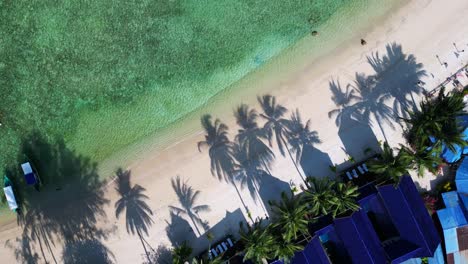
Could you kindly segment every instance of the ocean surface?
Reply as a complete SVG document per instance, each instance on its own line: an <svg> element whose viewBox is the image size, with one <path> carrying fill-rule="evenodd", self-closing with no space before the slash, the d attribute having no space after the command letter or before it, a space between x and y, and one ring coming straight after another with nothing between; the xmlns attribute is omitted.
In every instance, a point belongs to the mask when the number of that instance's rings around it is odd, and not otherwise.
<svg viewBox="0 0 468 264"><path fill-rule="evenodd" d="M193 131L195 127L182 125L197 118L201 113L213 111L224 103L235 98L240 89L248 89L253 97L257 92L254 86L236 85L244 78L265 67L285 67L284 73L294 67L293 58L321 56L331 51L374 23L402 1L400 0L253 0L216 0L78 1L67 0L63 1L0 1L0 35L5 36L0 42L0 91L2 98L0 109L0 150L0 166L4 167L16 162L24 142L30 140L31 134L38 135L51 142L64 142L68 148L94 161L105 163L107 167L123 166L139 152L157 146L164 146ZM314 29L320 32L319 36L313 38L309 35ZM306 45L297 45L305 38L309 39Z"/></svg>

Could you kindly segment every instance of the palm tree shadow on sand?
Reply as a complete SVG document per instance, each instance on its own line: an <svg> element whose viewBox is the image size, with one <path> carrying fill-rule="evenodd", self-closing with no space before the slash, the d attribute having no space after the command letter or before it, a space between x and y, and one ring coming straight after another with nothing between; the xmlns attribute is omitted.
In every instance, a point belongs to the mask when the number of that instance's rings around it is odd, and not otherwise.
<svg viewBox="0 0 468 264"><path fill-rule="evenodd" d="M54 254L56 248L62 243L67 246L76 246L91 240L98 241L106 238L111 231L101 229L96 226L98 219L106 219L106 215L102 207L109 202L104 197L104 193L102 189L103 183L99 178L97 171L97 164L67 148L63 140L59 139L47 139L37 132L33 132L24 138L21 145L21 154L14 163L18 165L26 161L31 162L40 176L43 185L40 192L26 188L16 188L15 192L21 209L18 215L18 223L23 229L22 236L15 241L6 241L6 246L14 250L17 260L25 263L50 262L56 263L61 262ZM15 186L27 186L20 169L16 167L12 167L5 172L13 181ZM100 248L90 245L88 253L92 254ZM73 252L69 251L62 258L74 258Z"/></svg>
<svg viewBox="0 0 468 264"><path fill-rule="evenodd" d="M148 260L151 261L147 245L152 251L152 249L148 242L144 239L143 235L148 235L148 228L152 226L153 221L150 217L153 215L152 211L145 201L149 199L149 197L143 193L147 190L138 184L132 186L130 181L131 175L131 171L123 171L122 169L118 169L116 173L116 190L119 194L121 198L115 203L115 213L117 218L125 211L126 226L127 232L133 235L137 234L141 242Z"/></svg>
<svg viewBox="0 0 468 264"><path fill-rule="evenodd" d="M172 186L178 197L181 208L173 206L169 206L171 210L177 214L185 215L189 218L197 233L199 237L200 235L210 228L206 220L204 222L198 213L209 212L211 208L207 205L196 205L198 199L201 192L199 190L195 190L185 182L184 183L178 175L176 178L171 180Z"/></svg>
<svg viewBox="0 0 468 264"><path fill-rule="evenodd" d="M100 263L104 264L109 263L116 263L115 258L111 251L99 241L94 239L85 240L78 243L66 245L63 254L63 263L68 264L89 264Z"/></svg>
<svg viewBox="0 0 468 264"><path fill-rule="evenodd" d="M296 155L296 163L300 164L304 172L307 177L322 177L330 174L330 170L329 167L333 164L328 154L321 151L315 147L315 145L321 143L317 132L311 129L311 120L303 121L298 108L292 114L287 126L288 131L287 136L287 140L292 150Z"/></svg>
<svg viewBox="0 0 468 264"><path fill-rule="evenodd" d="M417 62L415 56L404 54L401 45L395 43L391 43L386 45L386 54L382 57L377 51L367 58L375 73L371 75L366 75L362 73L356 73L354 82L347 85L345 91L340 85L338 81L330 81L330 89L333 93L332 99L338 108L329 112L329 118L336 116L336 123L340 128L343 133L353 127L359 126L359 123L371 127L373 124L372 119L375 120L384 139L387 140L387 136L383 124L387 124L392 129L394 129L394 122L399 121L399 117L403 117L407 116L408 111L413 111L417 107L415 102L414 95L419 95L424 91L420 84L420 79L428 74L423 70L423 65ZM347 152L356 152L353 147L349 147L345 146ZM342 136L343 143L350 140L343 140Z"/></svg>

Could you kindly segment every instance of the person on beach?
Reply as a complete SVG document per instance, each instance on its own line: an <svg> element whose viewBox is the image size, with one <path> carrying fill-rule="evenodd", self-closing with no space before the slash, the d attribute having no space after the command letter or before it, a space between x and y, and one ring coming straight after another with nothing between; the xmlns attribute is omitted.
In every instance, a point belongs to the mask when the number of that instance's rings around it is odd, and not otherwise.
<svg viewBox="0 0 468 264"><path fill-rule="evenodd" d="M363 39L361 39L361 45L365 45L368 43Z"/></svg>

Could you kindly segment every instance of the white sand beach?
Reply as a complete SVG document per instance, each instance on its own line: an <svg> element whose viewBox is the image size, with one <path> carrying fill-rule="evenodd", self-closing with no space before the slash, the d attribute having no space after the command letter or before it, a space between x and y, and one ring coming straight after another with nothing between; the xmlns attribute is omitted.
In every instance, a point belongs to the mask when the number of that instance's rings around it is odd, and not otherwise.
<svg viewBox="0 0 468 264"><path fill-rule="evenodd" d="M431 90L468 62L468 2L464 0L439 1L435 0L413 0L403 6L364 33L341 45L328 55L314 59L298 55L298 67L293 70L283 69L288 74L277 74L283 71L280 64L267 65L268 70L259 70L238 85L255 85L260 93L269 93L276 96L277 101L291 111L298 108L304 121L310 119L312 129L317 131L321 142L310 153L310 162L306 165L314 176L330 176L334 174L328 169L328 163L341 164L348 158L343 148L349 152L362 153L353 155L358 161L364 157L363 151L367 146L352 146L355 150L350 150L350 142L360 143L368 141L365 134L359 134L360 129L352 126L339 128L335 123L335 117L329 117L328 112L337 108L332 99L331 84L335 83L345 90L348 85L355 88L356 74L360 73L367 77L377 74L367 58L375 58L381 70L377 76L383 85L410 88L418 80L424 81L424 89ZM178 199L171 185L171 179L180 176L195 190L201 191L197 203L209 205L211 210L198 215L214 229L215 241L229 234L237 234L238 222L243 218L247 219L247 214L232 185L219 181L210 174L210 161L207 148L200 153L197 148L197 142L203 139L203 132L200 126L198 131L185 136L166 149L142 154L125 169L130 170L132 184L138 184L146 189L145 194L150 198L147 202L153 213L152 218L153 222L145 239L154 248L163 245L171 247L171 242L165 229L171 221L169 206L179 206ZM106 214L99 222L99 227L111 231L107 239L101 241L114 256L117 263L139 263L144 261L144 251L138 236L127 234L125 217L116 218L114 204L119 198L111 181L105 189L106 197L110 202L105 208ZM271 173L273 177L261 187L267 199L277 198L282 190L287 189L291 181L297 185L302 182L288 156L283 158L274 144L276 158ZM3 263L21 262L15 255L15 249L22 247L15 239L21 235L21 229L15 222L0 227L0 255ZM236 104L245 103L259 110L255 96L239 95L231 98L230 103L223 106L219 105L210 114L220 119L229 126L231 140L238 129L231 111ZM384 140L383 130L391 146L404 142L400 124L383 120L381 130L376 119L371 126L377 140ZM185 236L196 243L192 244L196 252L207 248L208 241L201 230L201 236L186 226L182 225L175 236ZM247 190L240 190L253 218L264 217L265 213L260 201L254 201ZM430 188L433 175L415 179L422 188ZM62 249L61 241L56 241L52 249L59 263ZM422 66L418 73L405 65L415 65L420 62ZM307 37L299 46L314 41L314 37ZM40 252L38 244L33 242L34 251ZM360 45L360 38L366 39L367 45ZM218 224L228 213L231 218ZM416 94L412 94L416 104L420 97ZM461 76L460 81L468 85L468 80ZM189 122L193 125L199 123L198 118ZM187 222L195 229L189 218ZM393 102L389 100L388 105L392 106ZM45 252L51 262L50 254ZM370 139L369 144L375 143Z"/></svg>

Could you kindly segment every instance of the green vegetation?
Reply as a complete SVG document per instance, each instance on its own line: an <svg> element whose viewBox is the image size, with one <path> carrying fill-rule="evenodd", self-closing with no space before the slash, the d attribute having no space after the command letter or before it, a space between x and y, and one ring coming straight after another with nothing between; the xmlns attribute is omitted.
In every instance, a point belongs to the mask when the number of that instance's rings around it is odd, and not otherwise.
<svg viewBox="0 0 468 264"><path fill-rule="evenodd" d="M346 5L344 0L242 1L189 0L185 1L45 1L1 1L0 6L0 57L0 92L2 100L0 107L0 148L0 168L9 163L19 150L17 146L24 135L36 129L51 142L58 135L64 137L68 146L95 161L99 161L125 146L168 125L205 103L211 97L308 33L313 28L327 20L337 9Z"/></svg>

